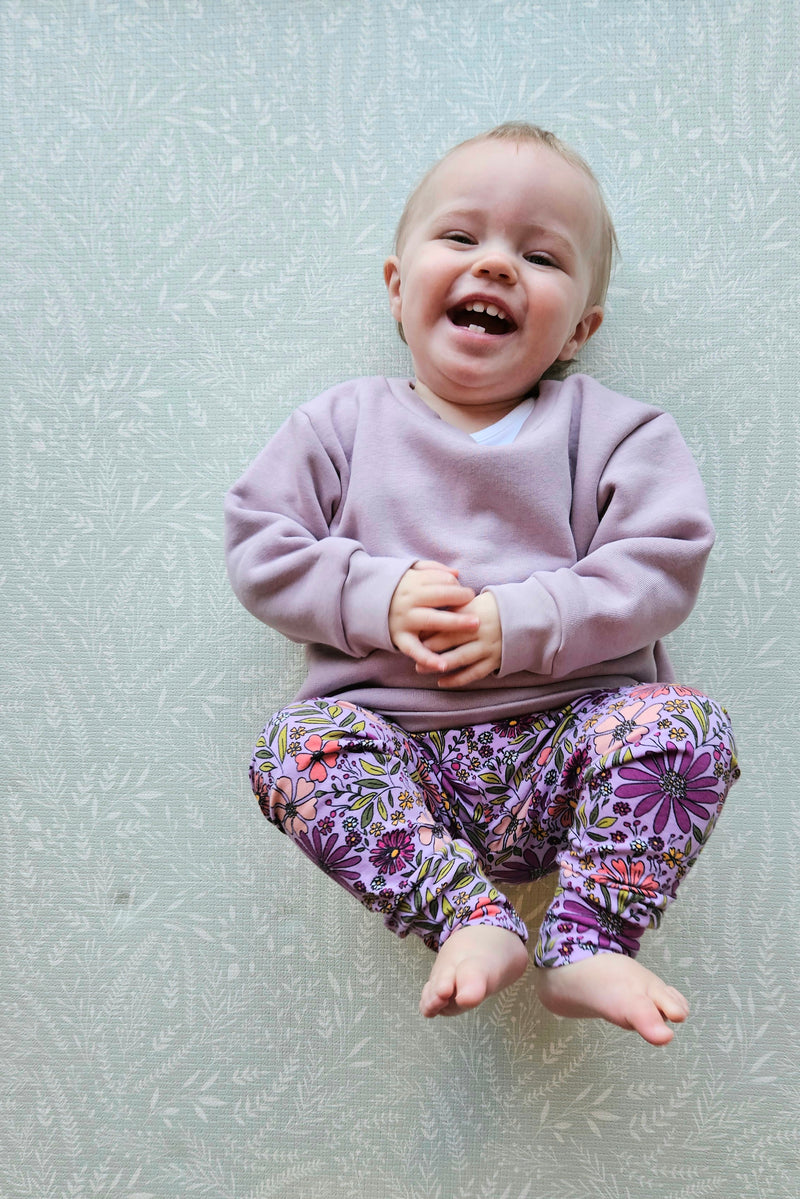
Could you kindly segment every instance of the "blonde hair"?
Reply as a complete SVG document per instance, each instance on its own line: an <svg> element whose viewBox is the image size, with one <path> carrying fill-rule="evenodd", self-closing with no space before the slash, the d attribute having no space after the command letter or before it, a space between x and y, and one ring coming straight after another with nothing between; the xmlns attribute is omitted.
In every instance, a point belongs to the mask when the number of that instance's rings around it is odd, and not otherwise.
<svg viewBox="0 0 800 1199"><path fill-rule="evenodd" d="M528 122L515 121L504 123L464 141L453 147L428 170L409 195L397 225L394 242L394 252L399 255L410 225L414 220L431 180L441 163L464 147L491 140L501 140L517 143L534 143L547 147L585 175L594 189L600 221L600 250L595 263L591 289L588 299L588 306L602 306L605 301L615 255L618 251L616 232L598 180L588 163L573 149L551 132ZM556 361L543 375L542 379L562 379L570 370L571 362ZM405 342L402 324L398 322L399 336Z"/></svg>

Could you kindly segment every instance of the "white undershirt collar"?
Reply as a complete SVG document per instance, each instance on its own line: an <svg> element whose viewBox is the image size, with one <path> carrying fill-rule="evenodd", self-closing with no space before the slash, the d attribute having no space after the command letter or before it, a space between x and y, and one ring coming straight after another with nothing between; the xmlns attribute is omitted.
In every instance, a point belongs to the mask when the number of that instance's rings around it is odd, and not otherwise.
<svg viewBox="0 0 800 1199"><path fill-rule="evenodd" d="M520 403L502 418L493 424L470 434L474 441L482 445L500 445L509 444L513 442L530 414L533 410L535 402L534 398L528 398Z"/></svg>

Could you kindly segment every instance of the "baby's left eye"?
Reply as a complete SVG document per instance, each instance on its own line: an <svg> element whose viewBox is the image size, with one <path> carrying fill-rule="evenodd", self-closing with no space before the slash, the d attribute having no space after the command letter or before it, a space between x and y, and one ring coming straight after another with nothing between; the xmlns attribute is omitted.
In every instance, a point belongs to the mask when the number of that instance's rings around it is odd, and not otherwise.
<svg viewBox="0 0 800 1199"><path fill-rule="evenodd" d="M548 254L540 252L533 252L524 256L527 261L536 265L551 266L553 267L557 265L556 263Z"/></svg>

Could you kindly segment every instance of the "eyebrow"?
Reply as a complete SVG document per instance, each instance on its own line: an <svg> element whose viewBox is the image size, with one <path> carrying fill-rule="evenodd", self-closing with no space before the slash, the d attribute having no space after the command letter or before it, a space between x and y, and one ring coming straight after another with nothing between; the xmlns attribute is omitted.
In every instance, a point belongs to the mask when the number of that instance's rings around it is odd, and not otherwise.
<svg viewBox="0 0 800 1199"><path fill-rule="evenodd" d="M531 236L542 236L553 241L565 250L572 253L577 252L578 248L575 242L568 237L549 227L548 227L535 222L526 227Z"/></svg>

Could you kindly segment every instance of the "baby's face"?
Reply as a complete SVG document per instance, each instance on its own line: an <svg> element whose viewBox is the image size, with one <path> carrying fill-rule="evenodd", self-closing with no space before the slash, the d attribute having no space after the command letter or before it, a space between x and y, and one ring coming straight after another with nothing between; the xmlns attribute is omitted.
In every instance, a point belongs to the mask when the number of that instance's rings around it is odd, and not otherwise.
<svg viewBox="0 0 800 1199"><path fill-rule="evenodd" d="M490 139L457 150L442 162L428 181L398 255L387 260L385 274L392 314L403 326L418 384L449 403L463 406L521 400L557 359L570 360L602 321L602 308L587 304L600 247L600 214L592 182L547 146Z"/></svg>

